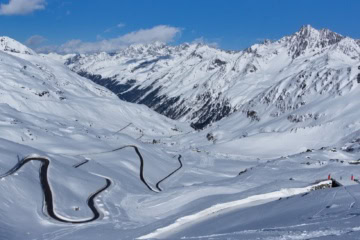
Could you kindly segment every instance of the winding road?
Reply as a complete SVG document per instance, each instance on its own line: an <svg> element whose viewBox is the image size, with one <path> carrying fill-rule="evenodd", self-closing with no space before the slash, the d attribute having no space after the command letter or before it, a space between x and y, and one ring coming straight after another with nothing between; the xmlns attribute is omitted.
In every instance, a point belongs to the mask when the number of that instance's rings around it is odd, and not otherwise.
<svg viewBox="0 0 360 240"><path fill-rule="evenodd" d="M109 178L104 178L107 184L89 196L87 203L93 214L93 217L88 219L82 220L72 220L64 218L56 214L54 210L54 203L53 194L49 183L48 176L48 170L50 163L49 158L35 156L37 157L27 157L18 162L14 167L4 174L0 175L0 179L4 178L11 175L15 173L25 165L32 161L39 161L41 164L39 172L40 181L42 190L44 195L44 206L46 210L48 216L57 221L64 223L79 224L88 223L96 220L100 218L101 214L96 207L94 199L101 193L110 187L112 182ZM161 192L160 184L181 169L183 166L181 159L183 156L179 155L178 159L180 166L156 184L157 192L149 185L145 179L144 174L144 160L137 146L133 145L127 145L115 149L110 151L102 152L98 153L80 154L81 155L90 155L107 153L114 152L127 148L133 148L138 156L140 161L140 171L139 175L140 179L143 183L150 191L158 193L158 191ZM73 165L74 168L77 168L89 162L89 160L85 160L77 164Z"/></svg>
<svg viewBox="0 0 360 240"><path fill-rule="evenodd" d="M83 161L77 164L73 165L74 168L77 168L89 162L90 161L86 159L86 160Z"/></svg>
<svg viewBox="0 0 360 240"><path fill-rule="evenodd" d="M102 154L114 152L127 148L133 148L138 156L140 161L140 168L139 175L140 179L143 183L149 190L153 192L157 192L149 185L145 179L144 174L144 160L137 146L133 145L126 145L121 147L108 151L93 153L83 154L79 154L76 156L85 156ZM77 164L80 165L85 164L85 162L84 162ZM76 164L75 166L77 166Z"/></svg>
<svg viewBox="0 0 360 240"><path fill-rule="evenodd" d="M129 124L122 128L116 132L114 134L118 133L124 130L128 127L132 125L132 123L129 123Z"/></svg>
<svg viewBox="0 0 360 240"><path fill-rule="evenodd" d="M53 194L48 180L48 168L50 164L50 160L45 157L27 157L19 162L11 169L6 173L0 176L0 180L1 179L13 174L19 170L23 166L31 161L37 161L41 162L41 165L39 174L41 186L44 194L44 198L45 206L47 212L50 217L60 222L66 223L77 224L88 223L98 219L101 215L95 205L94 200L100 193L109 188L111 184L111 180L105 177L106 185L98 190L94 193L89 196L87 203L92 212L94 216L92 218L83 220L69 220L58 216L54 210Z"/></svg>
<svg viewBox="0 0 360 240"><path fill-rule="evenodd" d="M182 157L183 156L179 155L178 160L180 164L180 165L177 169L172 172L167 176L161 180L156 184L156 188L160 191L162 191L162 190L159 185L164 181L174 174L182 168L183 166L181 159Z"/></svg>
<svg viewBox="0 0 360 240"><path fill-rule="evenodd" d="M133 145L127 145L108 151L94 153L82 154L80 154L76 156L90 155L94 155L108 153L115 152L129 147L134 148L135 151L139 158L140 162L140 170L139 175L140 179L143 183L150 191L158 193L158 190L160 192L163 190L160 188L160 184L178 171L183 167L182 161L181 160L182 156L180 155L179 154L178 160L180 165L179 167L164 178L159 181L156 185L157 191L156 191L149 185L145 179L144 174L144 161L143 156L142 156L140 151L137 146ZM76 165L73 167L77 167L82 165L88 162L88 160L86 160Z"/></svg>

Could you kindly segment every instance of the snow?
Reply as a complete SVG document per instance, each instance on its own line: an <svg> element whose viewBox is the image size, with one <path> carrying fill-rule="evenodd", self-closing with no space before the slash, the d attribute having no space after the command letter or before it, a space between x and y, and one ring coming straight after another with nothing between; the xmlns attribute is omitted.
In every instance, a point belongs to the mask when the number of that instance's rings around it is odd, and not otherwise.
<svg viewBox="0 0 360 240"><path fill-rule="evenodd" d="M323 185L331 185L331 181L325 181L319 183L315 185L304 188L297 188L283 189L279 191L264 194L256 195L243 199L235 201L225 203L221 203L201 211L195 214L183 217L175 221L175 223L160 229L158 229L154 232L146 235L137 239L163 238L168 233L174 234L176 231L180 231L184 226L193 222L200 221L209 217L214 214L218 214L227 210L231 209L231 210L248 207L252 207L282 198L290 197L291 196L305 193L310 191L314 189L315 187Z"/></svg>
<svg viewBox="0 0 360 240"><path fill-rule="evenodd" d="M11 52L15 53L32 55L36 55L36 53L31 49L23 45L15 40L8 37L0 37L0 51Z"/></svg>
<svg viewBox="0 0 360 240"><path fill-rule="evenodd" d="M240 209L220 215L216 218L209 219L177 233L170 234L169 238L174 239L194 239L314 239L358 239L359 231L358 217L356 213L359 207L354 206L354 199L348 192L350 188L346 189L332 189L314 192L272 202L258 206ZM221 225L216 224L215 220L221 222ZM357 191L360 188L357 186L353 191ZM247 222L241 226L243 221Z"/></svg>
<svg viewBox="0 0 360 240"><path fill-rule="evenodd" d="M358 46L356 41L325 30L316 30L307 25L302 31L274 42L255 45L242 52L227 52L199 44L185 44L178 46L167 46L163 44L134 45L115 54L102 53L91 55L39 55L12 39L4 38L0 54L0 176L6 173L25 157L46 157L49 161L48 178L53 194L56 214L70 220L90 219L93 214L87 203L89 196L104 186L108 178L112 185L93 200L100 213L99 219L85 224L67 224L51 219L44 208L44 198L39 179L40 162L29 162L14 174L0 179L0 239L86 240L145 239L149 237L173 239L293 239L326 238L357 239L360 228L358 223L359 185L350 178L360 179L360 171L356 164L360 158L360 112L358 106L359 89L356 79L358 72ZM190 114L174 121L142 105L122 101L112 92L71 71L69 67L75 71L82 70L108 77L118 74L116 81L123 82L135 78L142 88L154 83L165 87L160 91L170 97L181 96L192 109ZM204 99L196 100L196 96L209 91L214 100L220 91L234 108L232 114L200 131L195 131L189 126L191 113L202 107ZM344 186L336 188L310 190L329 176ZM288 53L292 46L299 46L300 37L311 40L310 47L300 50L301 54L294 58ZM141 161L134 148L128 146L136 146L143 157L143 176L150 189L140 179ZM162 191L156 189L156 184L178 168L180 154L183 167L160 184ZM151 61L142 69L130 72L145 61ZM75 62L64 65L69 59L78 58Z"/></svg>
<svg viewBox="0 0 360 240"><path fill-rule="evenodd" d="M132 82L131 88L123 92L116 90L118 94L126 100L133 102L140 102L145 99L148 94L155 94L159 97L165 97L159 102L150 102L144 103L154 109L161 110L161 104L169 104L168 110L162 113L172 118L195 123L214 122L222 118L224 113L230 109L226 115L236 112L241 121L247 120L243 114L252 109L262 115L288 116L301 107L306 107L322 96L338 94L342 97L355 89L357 85L355 76L360 57L359 46L355 40L348 37L344 37L327 29L317 30L307 25L292 35L284 37L277 41L254 45L243 51L235 52L227 52L201 44L185 44L178 46L169 46L162 44L151 44L131 46L114 54L101 53L88 55L64 56L66 64L71 69L76 72L100 75L104 79L110 79L117 84L127 85ZM135 100L125 94L134 93L139 89L146 91L143 95ZM167 99L180 99L172 103Z"/></svg>

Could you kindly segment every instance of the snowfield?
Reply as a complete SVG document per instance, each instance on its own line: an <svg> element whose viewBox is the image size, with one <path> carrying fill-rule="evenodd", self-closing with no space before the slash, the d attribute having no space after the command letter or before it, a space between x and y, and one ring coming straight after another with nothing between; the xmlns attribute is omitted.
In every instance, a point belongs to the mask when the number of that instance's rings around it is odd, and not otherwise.
<svg viewBox="0 0 360 240"><path fill-rule="evenodd" d="M6 37L0 39L0 240L32 239L44 240L196 239L360 239L360 185L360 110L358 102L360 91L357 77L360 72L360 47L357 41L326 30L317 30L305 25L299 32L271 43L257 44L242 52L226 52L203 45L168 46L158 43L147 45L135 45L115 54L74 55L39 54L14 40ZM98 81L111 81L110 86L101 86L86 78L100 74ZM199 124L206 128L197 131L189 125ZM158 86L163 86L155 95L150 93ZM125 92L136 100L132 101L124 97ZM150 91L139 91L152 85ZM132 79L129 89L124 84ZM204 108L204 101L209 100L208 105ZM180 97L176 102L168 101ZM229 106L229 111L221 112Z"/></svg>

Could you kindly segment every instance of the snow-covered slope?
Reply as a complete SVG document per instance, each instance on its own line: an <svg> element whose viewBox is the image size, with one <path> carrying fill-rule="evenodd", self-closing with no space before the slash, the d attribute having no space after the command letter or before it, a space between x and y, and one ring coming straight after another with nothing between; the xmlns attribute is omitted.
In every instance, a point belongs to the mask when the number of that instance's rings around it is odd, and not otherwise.
<svg viewBox="0 0 360 240"><path fill-rule="evenodd" d="M325 51L313 57L312 51L302 44L290 51L290 41L308 33L301 32L274 43L267 42L242 52L228 53L201 45L185 45L178 47L167 47L161 44L148 45L146 52L144 46L133 46L123 52L128 55L128 65L119 65L118 69L138 67L137 56L145 51L144 57L157 56L160 60L132 73L124 70L124 74L150 75L140 83L151 85L152 79L162 69L168 69L171 74L179 73L177 80L170 78L167 86L164 79L157 80L176 96L177 91L187 97L219 87L223 94L218 98L207 103L200 99L192 102L194 109L206 105L210 110L201 116L219 116L212 104L226 97L236 106L236 112L201 131L193 131L186 121L175 121L158 114L145 106L124 102L111 92L69 70L63 61L84 61L90 57L28 54L23 51L26 47L10 39L4 45L13 46L14 51L0 50L0 239L9 240L26 239L59 240L112 240L154 237L159 238L179 238L186 237L223 239L223 235L236 239L239 233L243 239L296 238L301 231L310 231L302 239L335 234L355 240L358 229L358 188L352 178L359 179L360 133L356 100L359 93L356 78L358 45L353 46L354 40L337 36L325 31L307 30L314 39L328 37L318 45L309 38L309 47ZM176 49L179 59L184 57L184 64L193 61L193 66L169 66L179 60L162 58L169 49ZM93 57L114 58L113 67L105 68L109 61L104 61L104 72L117 69L116 55L98 54ZM321 190L329 185L328 174L339 183L347 187ZM235 69L226 72L231 78L214 74L226 70L233 56ZM193 88L187 81L177 89L182 79L210 84ZM186 55L192 47L197 54L203 48L202 58ZM277 48L283 51L261 58L256 54L274 52ZM262 216L258 212L271 209L275 209ZM195 110L189 110L183 117L191 116ZM251 62L255 67L244 69ZM260 72L269 74L260 79ZM279 201L279 197L294 197ZM187 78L181 73L189 70ZM267 229L277 228L271 234ZM172 109L165 104L163 109ZM349 225L346 219L353 219ZM214 66L205 65L214 62Z"/></svg>
<svg viewBox="0 0 360 240"><path fill-rule="evenodd" d="M26 233L41 234L56 228L57 223L51 224L51 213L42 206L50 206L51 199L48 192L52 192L53 205L55 214L65 221L87 221L95 212L89 208L89 196L103 187L107 181L110 187L116 189L114 198L121 199L128 194L141 194L161 191L165 185L156 186L157 183L178 167L178 163L170 153L150 143L164 136L168 137L190 131L190 127L166 118L144 106L121 101L111 92L74 73L61 63L38 55L13 39L3 38L4 49L0 50L0 186L1 190L0 219L0 239L25 239ZM101 219L106 218L106 212L98 197L95 204ZM29 157L35 159L23 165L19 165ZM48 181L50 190L46 190L44 181Z"/></svg>
<svg viewBox="0 0 360 240"><path fill-rule="evenodd" d="M127 101L145 104L160 113L174 119L186 120L192 123L194 128L202 128L236 111L244 112L253 103L258 104L260 100L269 101L280 96L279 91L289 92L286 97L291 99L291 107L299 108L304 102L299 95L312 86L304 85L307 79L317 86L316 92L311 95L315 97L326 93L337 94L334 89L346 87L347 90L342 89L342 95L356 86L356 76L360 57L360 48L356 40L342 36L327 29L317 30L307 25L294 34L283 38L275 42L267 41L261 44L256 44L243 51L237 52L227 52L201 44L184 44L177 46L169 46L159 43L143 45L134 45L117 53L101 53L89 55L72 55L63 57L62 61L74 71L106 87L118 95L122 99ZM278 85L277 93L273 90ZM263 96L264 100L259 97Z"/></svg>
<svg viewBox="0 0 360 240"><path fill-rule="evenodd" d="M131 123L127 131L132 130L135 138L141 136L143 132L146 135L150 135L176 134L175 128L176 123L156 113L144 106L129 103L121 101L111 92L85 79L70 71L66 67L54 60L36 55L17 54L27 47L23 46L16 49L10 54L6 51L0 51L0 76L2 80L0 83L0 102L3 106L2 109L11 109L12 112L19 112L19 114L26 114L33 115L38 118L46 116L54 116L64 119L59 124L65 129L70 125L76 125L90 128L94 128L98 127L111 129L115 132L125 126ZM3 43L7 46L12 45L18 46L15 41L11 40L9 44ZM36 133L32 138L37 139Z"/></svg>
<svg viewBox="0 0 360 240"><path fill-rule="evenodd" d="M0 51L3 51L12 53L16 53L32 55L36 55L36 53L31 49L18 42L15 40L8 37L0 37Z"/></svg>
<svg viewBox="0 0 360 240"><path fill-rule="evenodd" d="M208 215L205 219L199 219L190 215L189 217L194 223L189 226L185 224L169 231L153 233L152 236L163 239L212 239L216 240L229 239L308 239L359 239L360 232L358 211L359 207L358 203L360 186L352 186L352 187L337 189L331 189L302 194L295 197L282 197L288 192L285 190L278 192L268 193L267 196L274 199L270 203L260 204L268 199L258 196L252 197L245 199L242 204L231 211L220 213L214 212ZM291 189L295 191L298 189Z"/></svg>
<svg viewBox="0 0 360 240"><path fill-rule="evenodd" d="M272 75L276 80L271 85L251 98L245 103L238 107L238 111L227 118L216 123L202 132L203 138L207 137L209 141L217 144L204 148L218 152L232 152L233 154L252 155L271 158L323 147L331 146L347 138L360 130L360 113L358 103L360 92L360 48L353 39L345 38L328 37L329 41L316 41L318 45L314 44L314 39L321 39L322 34L330 34L328 30L319 31L309 28L307 32L301 32L297 35L279 41L291 42L303 34L308 39L305 45L314 47L309 49L301 47L294 50L293 60L285 66L280 60L274 62L284 67ZM330 44L332 39L337 39L335 44ZM325 46L325 50L317 50L323 46Z"/></svg>

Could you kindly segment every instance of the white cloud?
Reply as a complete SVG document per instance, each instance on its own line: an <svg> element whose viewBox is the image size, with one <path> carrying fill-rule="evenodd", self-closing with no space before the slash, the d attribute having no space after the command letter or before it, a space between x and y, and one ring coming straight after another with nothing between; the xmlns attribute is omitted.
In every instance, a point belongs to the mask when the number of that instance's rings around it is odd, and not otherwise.
<svg viewBox="0 0 360 240"><path fill-rule="evenodd" d="M104 31L106 33L112 32L114 29L118 28L122 28L126 26L126 24L124 23L120 23L115 26L109 28Z"/></svg>
<svg viewBox="0 0 360 240"><path fill-rule="evenodd" d="M174 27L164 25L160 25L154 27L150 29L143 29L133 32L132 32L120 37L119 39L125 43L129 44L138 43L146 43L158 41L167 43L172 41L176 35L180 33L181 29Z"/></svg>
<svg viewBox="0 0 360 240"><path fill-rule="evenodd" d="M117 26L117 28L122 28L126 26L127 25L123 23L119 23Z"/></svg>
<svg viewBox="0 0 360 240"><path fill-rule="evenodd" d="M47 46L37 49L38 52L47 52L52 51L62 53L80 53L107 52L113 52L122 49L131 44L144 43L151 43L157 41L167 43L173 41L175 37L181 33L181 29L175 27L163 25L159 25L149 29L143 29L125 34L116 38L101 40L94 42L84 42L80 40L71 40L59 46Z"/></svg>
<svg viewBox="0 0 360 240"><path fill-rule="evenodd" d="M37 46L45 42L47 39L42 36L38 35L34 35L32 36L26 40L25 44L31 47L33 46Z"/></svg>
<svg viewBox="0 0 360 240"><path fill-rule="evenodd" d="M0 15L24 15L29 14L37 10L41 10L45 9L46 1L44 0L10 0L9 3L5 4L0 4Z"/></svg>

